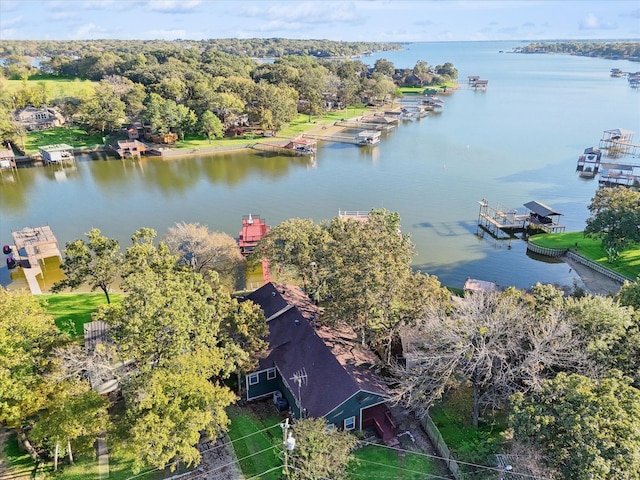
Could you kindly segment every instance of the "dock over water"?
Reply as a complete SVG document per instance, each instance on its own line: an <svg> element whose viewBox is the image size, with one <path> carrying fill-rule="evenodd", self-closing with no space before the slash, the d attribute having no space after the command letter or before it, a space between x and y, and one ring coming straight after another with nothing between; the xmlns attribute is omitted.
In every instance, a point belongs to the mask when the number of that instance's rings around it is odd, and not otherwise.
<svg viewBox="0 0 640 480"><path fill-rule="evenodd" d="M547 233L563 232L566 227L558 222L559 216L562 215L546 205L536 201L529 202L523 205L528 211L528 213L520 213L515 209L498 205L494 207L490 206L487 200L483 199L478 202L480 206L478 221L478 228L488 233L495 238L511 238L515 237L517 233L527 234L531 231L541 231Z"/></svg>
<svg viewBox="0 0 640 480"><path fill-rule="evenodd" d="M30 289L33 294L41 294L42 292L37 277L38 275L42 276L42 269L45 259L53 257L58 257L62 262L62 255L56 238L49 226L41 226L39 227L28 227L21 230L12 232L14 244L11 248L14 260L22 269Z"/></svg>

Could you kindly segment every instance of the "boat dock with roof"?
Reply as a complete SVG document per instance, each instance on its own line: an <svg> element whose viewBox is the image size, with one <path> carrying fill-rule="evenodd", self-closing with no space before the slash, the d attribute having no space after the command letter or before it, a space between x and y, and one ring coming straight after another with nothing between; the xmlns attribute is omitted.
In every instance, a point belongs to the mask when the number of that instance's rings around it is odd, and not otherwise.
<svg viewBox="0 0 640 480"><path fill-rule="evenodd" d="M486 199L482 199L479 203L480 207L478 221L478 227L495 238L512 238L516 236L516 233L527 233L530 231L540 231L548 233L564 232L566 226L559 224L559 218L561 214L550 207L538 201L531 201L523 205L529 211L526 213L519 213L516 209L504 207L499 205L491 207Z"/></svg>

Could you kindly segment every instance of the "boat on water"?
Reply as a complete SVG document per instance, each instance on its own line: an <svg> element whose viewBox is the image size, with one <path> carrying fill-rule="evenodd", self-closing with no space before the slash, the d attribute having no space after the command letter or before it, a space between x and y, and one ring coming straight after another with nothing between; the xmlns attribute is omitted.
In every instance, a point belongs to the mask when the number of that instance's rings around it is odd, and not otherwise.
<svg viewBox="0 0 640 480"><path fill-rule="evenodd" d="M271 226L267 225L264 219L257 215L250 214L242 217L242 227L239 233L238 243L241 253L246 256L253 252L260 240L271 230Z"/></svg>
<svg viewBox="0 0 640 480"><path fill-rule="evenodd" d="M368 146L377 145L380 141L381 135L381 131L371 130L363 130L356 135L356 141L357 145L364 146Z"/></svg>

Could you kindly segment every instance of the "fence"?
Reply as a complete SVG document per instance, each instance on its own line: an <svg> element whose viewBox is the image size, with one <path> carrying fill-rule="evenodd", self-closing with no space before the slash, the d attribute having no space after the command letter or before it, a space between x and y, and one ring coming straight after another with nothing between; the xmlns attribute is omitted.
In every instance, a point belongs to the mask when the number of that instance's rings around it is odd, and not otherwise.
<svg viewBox="0 0 640 480"><path fill-rule="evenodd" d="M427 412L426 414L422 415L420 422L439 455L443 458L449 470L456 480L461 480L464 478L457 462L453 459L449 449L437 427Z"/></svg>
<svg viewBox="0 0 640 480"><path fill-rule="evenodd" d="M614 280L622 284L626 281L635 281L627 277L612 270L569 249L553 248L541 247L529 241L527 244L527 250L537 254L557 258L566 256L572 260L588 267L593 270Z"/></svg>

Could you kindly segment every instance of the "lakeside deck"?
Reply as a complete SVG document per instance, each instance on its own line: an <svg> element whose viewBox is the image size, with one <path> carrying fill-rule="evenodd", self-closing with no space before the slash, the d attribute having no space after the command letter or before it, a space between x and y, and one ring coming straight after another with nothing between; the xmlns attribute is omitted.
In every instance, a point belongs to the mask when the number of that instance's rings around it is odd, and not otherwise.
<svg viewBox="0 0 640 480"><path fill-rule="evenodd" d="M541 231L547 233L563 232L566 227L558 222L558 218L562 214L535 200L524 204L529 213L520 213L515 209L498 205L494 207L490 206L487 200L483 199L478 202L480 206L478 221L478 232L480 236L480 230L489 234L496 239L504 239L517 237L518 232L527 236L531 231Z"/></svg>
<svg viewBox="0 0 640 480"><path fill-rule="evenodd" d="M43 274L42 267L46 259L53 257L57 257L62 262L62 255L56 238L49 226L41 226L39 227L26 227L21 230L12 232L14 244L11 248L12 255L17 265L21 267L27 281L28 286L33 294L42 294L39 282L37 277Z"/></svg>

